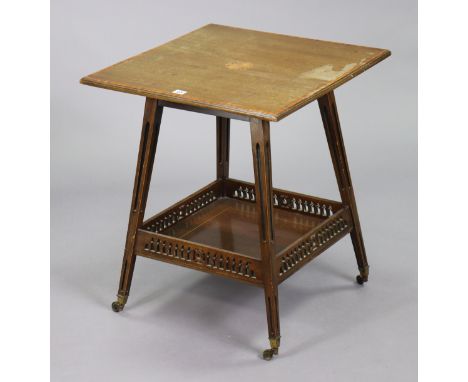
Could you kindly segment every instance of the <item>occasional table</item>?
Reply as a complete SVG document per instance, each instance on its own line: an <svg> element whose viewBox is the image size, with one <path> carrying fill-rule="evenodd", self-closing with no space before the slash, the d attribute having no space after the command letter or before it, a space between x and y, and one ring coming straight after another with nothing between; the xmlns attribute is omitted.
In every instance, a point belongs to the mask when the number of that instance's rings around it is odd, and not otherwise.
<svg viewBox="0 0 468 382"><path fill-rule="evenodd" d="M388 50L262 32L219 25L209 24L172 41L82 78L83 84L139 95L146 98L129 222L117 299L111 306L116 313L123 309L129 295L136 258L141 256L245 282L264 289L270 347L262 353L267 361L277 354L280 343L280 326L278 304L278 285L346 235L350 233L359 270L357 281L360 285L368 280L369 269L333 90L390 55ZM216 117L216 180L149 219L144 216L163 111L165 107L212 115ZM270 137L270 122L276 122L315 100L318 102L339 189L341 202L275 188L272 184L272 167ZM232 118L250 123L252 155L255 183L229 178L230 122Z"/></svg>

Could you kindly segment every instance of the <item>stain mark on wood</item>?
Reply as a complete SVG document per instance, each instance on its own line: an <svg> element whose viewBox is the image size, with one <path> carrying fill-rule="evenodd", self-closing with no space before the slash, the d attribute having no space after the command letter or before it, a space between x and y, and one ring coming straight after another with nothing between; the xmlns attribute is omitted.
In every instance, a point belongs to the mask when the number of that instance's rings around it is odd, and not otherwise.
<svg viewBox="0 0 468 382"><path fill-rule="evenodd" d="M300 76L300 78L305 79L313 79L327 81L332 81L336 79L353 68L358 64L354 63L350 63L345 65L345 66L338 70L334 70L334 65L324 65L303 73Z"/></svg>
<svg viewBox="0 0 468 382"><path fill-rule="evenodd" d="M225 65L226 68L232 70L245 70L249 69L253 67L253 64L250 62L234 61L226 64Z"/></svg>

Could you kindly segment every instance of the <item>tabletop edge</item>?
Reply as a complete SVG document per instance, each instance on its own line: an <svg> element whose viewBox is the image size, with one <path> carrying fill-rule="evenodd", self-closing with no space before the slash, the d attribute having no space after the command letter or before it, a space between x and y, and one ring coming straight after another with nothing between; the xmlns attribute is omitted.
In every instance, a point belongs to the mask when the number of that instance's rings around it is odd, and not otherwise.
<svg viewBox="0 0 468 382"><path fill-rule="evenodd" d="M264 113L243 108L230 107L229 105L204 102L198 102L194 100L170 95L163 93L151 91L147 91L143 89L120 84L115 82L109 82L91 77L93 75L91 74L80 79L80 84L120 92L171 102L179 104L228 112L251 118L257 118L273 122L277 122L278 118L277 114Z"/></svg>

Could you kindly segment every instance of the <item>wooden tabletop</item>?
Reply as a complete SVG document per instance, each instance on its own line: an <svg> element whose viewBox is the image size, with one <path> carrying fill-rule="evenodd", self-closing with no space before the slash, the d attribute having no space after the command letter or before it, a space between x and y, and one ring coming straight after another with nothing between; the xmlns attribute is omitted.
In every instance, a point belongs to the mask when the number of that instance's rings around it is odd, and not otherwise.
<svg viewBox="0 0 468 382"><path fill-rule="evenodd" d="M82 78L80 82L88 85L135 94L188 105L224 111L273 121L277 121L358 75L390 55L388 50L262 32L219 25L210 24L167 43Z"/></svg>

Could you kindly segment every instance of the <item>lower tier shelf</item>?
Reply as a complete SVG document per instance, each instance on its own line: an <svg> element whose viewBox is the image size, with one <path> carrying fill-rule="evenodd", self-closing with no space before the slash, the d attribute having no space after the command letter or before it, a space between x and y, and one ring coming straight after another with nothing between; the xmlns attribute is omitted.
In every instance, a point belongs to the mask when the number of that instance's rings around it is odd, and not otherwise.
<svg viewBox="0 0 468 382"><path fill-rule="evenodd" d="M165 235L215 247L225 250L239 253L255 259L260 259L260 246L256 208L255 203L228 198L219 198L208 206L163 231ZM299 215L286 210L275 209L273 215L273 222L275 229L275 242L274 246L276 255L304 234L323 222L323 219L315 216L309 216Z"/></svg>
<svg viewBox="0 0 468 382"><path fill-rule="evenodd" d="M255 191L245 182L229 180L225 183L218 181L211 184L145 222L142 228L137 231L135 254L259 285L263 282L263 266L257 218ZM283 281L308 262L351 231L352 225L348 208L336 202L326 201L329 207L325 208L324 200L279 190L275 190L279 202L274 205L273 211L275 271L279 282ZM296 200L300 202L288 202Z"/></svg>

